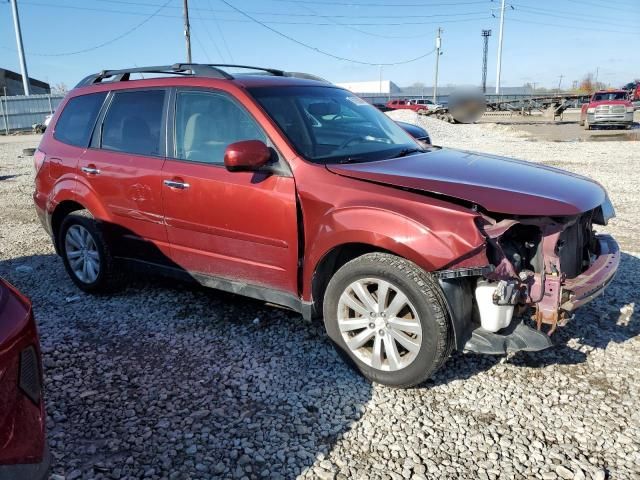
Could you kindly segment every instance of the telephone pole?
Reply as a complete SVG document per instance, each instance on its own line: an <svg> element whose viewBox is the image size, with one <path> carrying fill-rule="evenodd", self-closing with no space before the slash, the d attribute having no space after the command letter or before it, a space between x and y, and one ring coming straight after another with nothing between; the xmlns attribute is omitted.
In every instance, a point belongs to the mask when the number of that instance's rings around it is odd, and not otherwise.
<svg viewBox="0 0 640 480"><path fill-rule="evenodd" d="M558 89L558 93L560 93L561 89L562 80L564 77L565 76L561 74L559 77Z"/></svg>
<svg viewBox="0 0 640 480"><path fill-rule="evenodd" d="M435 77L433 93L433 103L437 105L437 97L438 79L439 59L441 47L441 38L442 28L439 27L437 32L436 43L436 56L435 73Z"/></svg>
<svg viewBox="0 0 640 480"><path fill-rule="evenodd" d="M495 94L500 94L501 76L501 62L502 58L503 36L504 25L505 5L505 0L501 0L501 5L500 24L499 37L498 54L497 65L496 88Z"/></svg>
<svg viewBox="0 0 640 480"><path fill-rule="evenodd" d="M24 93L26 96L30 96L30 89L29 80L23 47L21 31L17 4L17 0L11 0L14 25L15 32L18 52L22 78Z"/></svg>
<svg viewBox="0 0 640 480"><path fill-rule="evenodd" d="M487 64L488 48L488 39L492 32L491 30L482 30L481 34L483 38L483 58L482 81L482 89L483 93L486 93Z"/></svg>
<svg viewBox="0 0 640 480"><path fill-rule="evenodd" d="M190 28L188 6L188 0L184 0L183 3L184 28L184 32L186 43L187 63L192 63L191 47L190 36Z"/></svg>

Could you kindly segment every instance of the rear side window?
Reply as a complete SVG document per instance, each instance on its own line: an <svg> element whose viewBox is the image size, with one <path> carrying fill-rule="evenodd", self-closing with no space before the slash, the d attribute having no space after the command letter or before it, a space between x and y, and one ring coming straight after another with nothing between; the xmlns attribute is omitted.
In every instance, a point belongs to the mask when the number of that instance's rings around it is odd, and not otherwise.
<svg viewBox="0 0 640 480"><path fill-rule="evenodd" d="M108 92L90 94L74 97L68 101L57 122L54 132L54 138L64 143L80 147L85 147L87 146L98 115L101 107Z"/></svg>
<svg viewBox="0 0 640 480"><path fill-rule="evenodd" d="M103 122L101 147L104 149L149 156L158 156L162 154L161 144L162 132L162 123L165 94L165 90L149 90L145 91L116 92Z"/></svg>

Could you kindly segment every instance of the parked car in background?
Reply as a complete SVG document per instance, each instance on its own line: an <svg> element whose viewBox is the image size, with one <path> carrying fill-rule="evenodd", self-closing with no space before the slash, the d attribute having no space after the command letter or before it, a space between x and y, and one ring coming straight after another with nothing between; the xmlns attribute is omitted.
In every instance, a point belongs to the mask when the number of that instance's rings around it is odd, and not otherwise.
<svg viewBox="0 0 640 480"><path fill-rule="evenodd" d="M43 379L38 335L30 301L7 282L0 278L0 480L43 480L48 477L50 458L46 442L45 431L46 420L43 396Z"/></svg>
<svg viewBox="0 0 640 480"><path fill-rule="evenodd" d="M45 117L41 123L33 124L32 126L32 130L36 133L44 133L44 132L49 125L54 114L50 114L45 116Z"/></svg>
<svg viewBox="0 0 640 480"><path fill-rule="evenodd" d="M442 105L435 103L430 100L426 99L416 99L412 100L402 99L393 99L395 100L390 100L386 103L386 107L390 109L406 109L411 110L418 113L426 113L430 111L434 111L442 108Z"/></svg>
<svg viewBox="0 0 640 480"><path fill-rule="evenodd" d="M633 103L630 101L628 92L624 90L609 90L595 92L587 104L582 105L579 124L588 130L595 126L617 126L629 128L633 125L634 109Z"/></svg>
<svg viewBox="0 0 640 480"><path fill-rule="evenodd" d="M426 129L416 125L407 122L395 121L401 127L415 139L424 146L429 146L432 144L431 139Z"/></svg>
<svg viewBox="0 0 640 480"><path fill-rule="evenodd" d="M552 346L549 335L569 321L575 310L601 293L615 275L621 254L613 237L596 233L615 213L603 186L587 178L539 164L421 144L387 116L347 90L281 70L253 68L246 74L231 74L227 65L176 64L171 66L105 71L87 77L62 101L35 154L35 208L73 282L85 292L101 292L116 287L125 268L157 272L288 307L309 320L322 317L332 343L370 380L399 388L421 383L443 364L453 349L493 354L522 350L533 351ZM156 74L154 78L131 80L134 73Z"/></svg>
<svg viewBox="0 0 640 480"><path fill-rule="evenodd" d="M409 102L411 107L418 113L425 113L429 111L435 111L442 108L443 106L432 101L427 99L414 99Z"/></svg>

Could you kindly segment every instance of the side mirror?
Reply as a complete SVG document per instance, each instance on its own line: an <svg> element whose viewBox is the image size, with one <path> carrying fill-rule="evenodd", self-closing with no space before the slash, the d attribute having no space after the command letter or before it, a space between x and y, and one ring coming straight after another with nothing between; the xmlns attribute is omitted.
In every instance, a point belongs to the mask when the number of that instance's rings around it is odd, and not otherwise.
<svg viewBox="0 0 640 480"><path fill-rule="evenodd" d="M262 141L256 140L248 140L234 143L227 146L224 156L224 162L226 169L232 172L243 171L255 171L267 164L271 158L271 151Z"/></svg>

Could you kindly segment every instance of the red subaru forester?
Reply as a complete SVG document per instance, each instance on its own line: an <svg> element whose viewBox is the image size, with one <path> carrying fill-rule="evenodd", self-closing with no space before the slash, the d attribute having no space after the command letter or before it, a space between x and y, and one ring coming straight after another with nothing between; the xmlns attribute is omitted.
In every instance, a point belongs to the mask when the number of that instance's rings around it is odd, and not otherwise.
<svg viewBox="0 0 640 480"><path fill-rule="evenodd" d="M48 478L50 458L46 442L45 431L46 419L44 408L42 385L42 372L39 341L30 301L0 277L0 480L43 480Z"/></svg>
<svg viewBox="0 0 640 480"><path fill-rule="evenodd" d="M84 78L60 105L36 152L35 207L72 280L87 293L113 288L126 267L148 272L154 271L299 310L307 320L322 315L329 337L369 380L393 386L410 386L425 380L446 360L452 349L496 354L519 350L539 350L550 346L549 334L569 320L577 308L597 296L614 277L621 253L611 236L595 234L593 225L605 225L615 212L602 186L590 179L545 166L489 155L419 144L388 117L352 93L306 74L228 65L177 64L170 66L105 71ZM133 80L134 73L144 73L147 79Z"/></svg>

